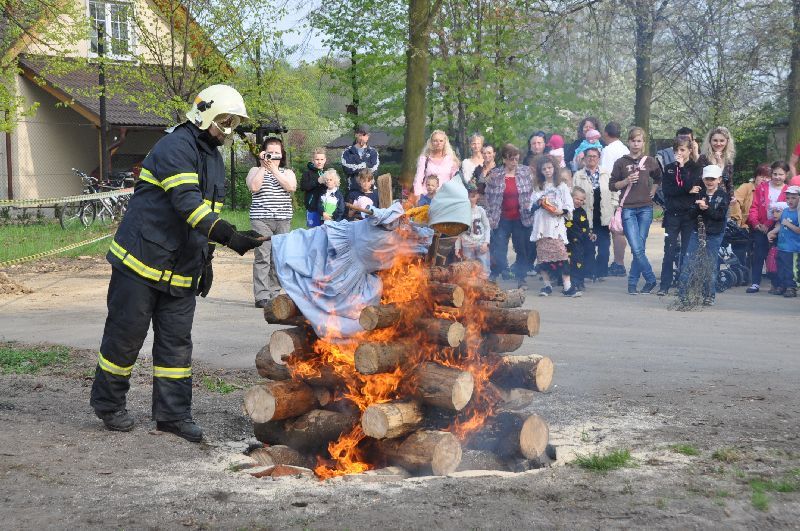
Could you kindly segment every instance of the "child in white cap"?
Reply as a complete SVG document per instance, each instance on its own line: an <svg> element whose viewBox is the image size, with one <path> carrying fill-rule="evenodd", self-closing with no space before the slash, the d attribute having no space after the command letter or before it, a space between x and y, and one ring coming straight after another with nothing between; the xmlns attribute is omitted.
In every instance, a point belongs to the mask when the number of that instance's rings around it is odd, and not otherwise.
<svg viewBox="0 0 800 531"><path fill-rule="evenodd" d="M713 306L715 302L716 284L718 265L719 249L724 235L727 210L730 202L730 198L720 185L722 173L722 169L715 164L704 167L702 177L705 190L699 194L688 214L691 219L695 220L695 225L690 238L686 256L682 263L680 279L679 295L682 302L687 303L687 288L690 272L694 264L698 263L697 256L700 247L699 234L699 224L703 223L705 234L705 246L709 267L695 268L696 274L702 274L707 277L701 282L703 286L702 301L703 306Z"/></svg>
<svg viewBox="0 0 800 531"><path fill-rule="evenodd" d="M798 206L800 202L800 186L793 185L788 187L785 192L787 207L782 210L779 221L767 235L770 242L777 240L777 279L774 294L786 297L797 297L797 286L795 277L797 260L800 253L800 220L798 220Z"/></svg>

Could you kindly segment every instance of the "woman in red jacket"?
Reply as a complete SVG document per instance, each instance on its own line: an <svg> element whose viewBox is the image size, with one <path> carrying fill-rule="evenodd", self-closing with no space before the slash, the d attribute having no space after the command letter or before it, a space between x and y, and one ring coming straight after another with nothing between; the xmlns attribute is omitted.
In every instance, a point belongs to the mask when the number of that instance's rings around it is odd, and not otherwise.
<svg viewBox="0 0 800 531"><path fill-rule="evenodd" d="M785 201L786 181L790 170L788 164L783 161L776 161L771 166L771 176L769 182L763 182L755 188L752 203L748 214L747 223L752 229L754 244L754 249L752 263L752 284L745 293L757 293L760 288L763 266L769 250L769 241L766 235L775 223L772 213L773 204Z"/></svg>

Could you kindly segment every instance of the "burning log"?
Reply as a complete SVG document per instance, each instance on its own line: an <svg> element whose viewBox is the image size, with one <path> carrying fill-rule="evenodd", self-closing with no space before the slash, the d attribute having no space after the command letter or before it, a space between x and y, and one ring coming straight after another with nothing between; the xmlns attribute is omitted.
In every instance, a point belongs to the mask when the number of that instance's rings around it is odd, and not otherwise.
<svg viewBox="0 0 800 531"><path fill-rule="evenodd" d="M502 361L492 374L492 379L503 383L520 386L542 392L547 391L550 387L553 379L554 367L552 360L548 356L534 355L519 356L509 355L502 357Z"/></svg>
<svg viewBox="0 0 800 531"><path fill-rule="evenodd" d="M430 280L438 282L452 282L453 279L462 278L475 278L480 276L484 273L482 263L472 260L468 261L456 262L446 267L438 266L429 268L429 276Z"/></svg>
<svg viewBox="0 0 800 531"><path fill-rule="evenodd" d="M361 419L361 425L365 435L378 439L395 438L408 434L418 428L424 419L423 408L419 403L412 401L394 401L369 405L364 412Z"/></svg>
<svg viewBox="0 0 800 531"><path fill-rule="evenodd" d="M360 345L356 350L354 356L356 370L362 374L366 375L393 371L412 355L415 348L413 343L407 342L384 343L368 342Z"/></svg>
<svg viewBox="0 0 800 531"><path fill-rule="evenodd" d="M244 409L247 415L256 423L263 423L274 420L281 420L301 415L317 407L318 403L313 389L303 383L295 381L281 381L262 384L252 387L246 392L244 400Z"/></svg>
<svg viewBox="0 0 800 531"><path fill-rule="evenodd" d="M279 294L273 298L268 306L276 318L281 319L289 319L295 317L302 317L302 314L292 299L287 294Z"/></svg>
<svg viewBox="0 0 800 531"><path fill-rule="evenodd" d="M417 319L413 327L424 334L428 340L436 344L445 346L456 347L460 345L465 336L465 328L461 323L445 319L431 318Z"/></svg>
<svg viewBox="0 0 800 531"><path fill-rule="evenodd" d="M254 424L254 432L257 439L262 442L269 444L281 444L289 446L300 452L318 452L326 449L327 445L338 438L343 433L351 429L357 419L351 415L337 411L319 410L315 409L297 418L284 421L261 423Z"/></svg>
<svg viewBox="0 0 800 531"><path fill-rule="evenodd" d="M344 377L337 373L333 367L329 365L320 364L314 366L313 371L294 372L293 377L309 385L330 388L342 387L345 383Z"/></svg>
<svg viewBox="0 0 800 531"><path fill-rule="evenodd" d="M473 470L508 470L504 462L492 452L483 450L467 449L463 449L461 462L457 468L458 471Z"/></svg>
<svg viewBox="0 0 800 531"><path fill-rule="evenodd" d="M420 430L410 435L404 440L386 440L379 443L380 449L389 462L410 470L420 472L431 472L435 475L446 475L455 471L458 467L462 457L461 445L451 432Z"/></svg>
<svg viewBox="0 0 800 531"><path fill-rule="evenodd" d="M417 396L426 404L453 411L461 411L471 399L474 387L473 375L469 372L431 362L423 362L414 372Z"/></svg>
<svg viewBox="0 0 800 531"><path fill-rule="evenodd" d="M498 353L513 352L517 350L521 347L525 336L516 334L484 334L479 349L480 354L485 355L491 353Z"/></svg>
<svg viewBox="0 0 800 531"><path fill-rule="evenodd" d="M397 324L402 318L402 312L398 305L394 304L385 304L387 305L368 306L363 309L359 318L359 322L363 329L370 331L377 329L386 328Z"/></svg>
<svg viewBox="0 0 800 531"><path fill-rule="evenodd" d="M546 449L549 437L549 428L546 422L538 415L529 415L513 412L502 412L487 420L481 430L473 435L469 441L469 446L475 449L491 451L501 457L510 457L522 456L528 459L534 459L541 455Z"/></svg>
<svg viewBox="0 0 800 531"><path fill-rule="evenodd" d="M330 389L323 387L312 387L316 398L319 405L324 408L333 402L334 394Z"/></svg>
<svg viewBox="0 0 800 531"><path fill-rule="evenodd" d="M299 327L290 328L276 331L270 336L269 347L272 358L277 364L285 364L290 357L295 357L299 359L307 359L312 351L312 345L315 339L313 332L310 328L297 326Z"/></svg>
<svg viewBox="0 0 800 531"><path fill-rule="evenodd" d="M262 466L284 465L304 467L309 467L310 463L308 458L296 450L284 445L273 445L275 446L257 448L249 453L249 456L254 459Z"/></svg>
<svg viewBox="0 0 800 531"><path fill-rule="evenodd" d="M497 333L527 335L531 337L537 335L539 331L540 319L539 313L535 310L492 308L485 308L483 325L485 330Z"/></svg>
<svg viewBox="0 0 800 531"><path fill-rule="evenodd" d="M279 364L274 361L269 350L269 345L265 345L256 355L255 364L259 375L264 378L267 378L274 381L289 380L291 376L289 369L285 364Z"/></svg>
<svg viewBox="0 0 800 531"><path fill-rule="evenodd" d="M520 308L524 303L526 296L525 290L519 289L506 290L506 297L504 301L490 300L482 300L477 302L481 306L491 308Z"/></svg>
<svg viewBox="0 0 800 531"><path fill-rule="evenodd" d="M463 288L455 284L435 282L428 282L428 289L434 302L442 305L455 307L457 308L462 306L465 296Z"/></svg>

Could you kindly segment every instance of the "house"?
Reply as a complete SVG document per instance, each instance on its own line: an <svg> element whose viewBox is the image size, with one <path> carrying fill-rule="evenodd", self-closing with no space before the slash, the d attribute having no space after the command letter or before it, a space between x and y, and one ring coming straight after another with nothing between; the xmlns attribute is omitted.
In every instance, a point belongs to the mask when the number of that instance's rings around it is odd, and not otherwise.
<svg viewBox="0 0 800 531"><path fill-rule="evenodd" d="M54 63L54 52L29 35L23 35L4 52L16 59L19 67L12 89L29 105L38 104L34 114L20 117L15 129L7 134L0 133L0 198L45 198L79 194L82 188L80 180L72 171L72 167L97 175L100 164L100 115L98 91L98 39L96 30L90 36L71 45L70 49L58 50L60 69L47 68ZM203 50L216 49L184 9L182 17L175 17L174 7L183 5L173 0L70 0L108 36L105 55L117 63L106 66L105 77L111 83L125 83L128 93L147 90L142 84L124 79L124 67L137 64L145 71L152 66L153 77L159 75L155 56L136 35L144 20L163 34L170 34L170 21L164 14L172 9L172 24L177 18L194 36L192 43L202 42ZM105 104L109 134L107 138L112 172L129 170L144 158L152 146L164 133L165 128L175 124L178 117L167 119L152 112L144 111L118 93L110 93ZM190 47L187 56L192 65L191 53L196 49Z"/></svg>

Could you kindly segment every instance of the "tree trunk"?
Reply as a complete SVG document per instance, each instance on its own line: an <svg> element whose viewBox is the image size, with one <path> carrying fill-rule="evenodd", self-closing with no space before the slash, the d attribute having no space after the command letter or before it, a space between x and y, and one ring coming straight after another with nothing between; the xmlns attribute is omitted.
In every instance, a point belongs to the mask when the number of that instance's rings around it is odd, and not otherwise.
<svg viewBox="0 0 800 531"><path fill-rule="evenodd" d="M545 356L532 354L525 356L503 356L502 361L492 374L491 379L506 385L517 386L544 392L548 390L552 383L554 368L552 360Z"/></svg>
<svg viewBox="0 0 800 531"><path fill-rule="evenodd" d="M354 356L355 367L358 372L365 375L389 372L393 371L405 361L414 351L414 344L409 342L398 342L386 343L368 342L360 345L356 350Z"/></svg>
<svg viewBox="0 0 800 531"><path fill-rule="evenodd" d="M524 339L524 335L506 334L486 334L483 337L479 350L480 355L486 355L490 353L497 353L514 352L520 348Z"/></svg>
<svg viewBox="0 0 800 531"><path fill-rule="evenodd" d="M265 345L256 355L255 363L258 373L261 377L276 381L289 380L291 376L289 369L285 364L279 364L274 361L269 350L269 345Z"/></svg>
<svg viewBox="0 0 800 531"><path fill-rule="evenodd" d="M532 337L538 334L539 330L540 320L538 311L532 310L495 308L485 308L484 319L483 325L484 330L498 333L526 335Z"/></svg>
<svg viewBox="0 0 800 531"><path fill-rule="evenodd" d="M459 466L462 456L461 445L451 432L420 430L409 436L404 441L392 440L381 441L379 447L389 462L410 470L418 472L425 472L430 471L435 475L446 475L455 471Z"/></svg>
<svg viewBox="0 0 800 531"><path fill-rule="evenodd" d="M409 0L409 39L406 54L407 65L406 69L405 122L403 150L400 178L401 185L410 189L415 174L417 160L425 142L425 129L426 91L430 73L429 62L430 30L432 20L441 4L439 0L435 1L432 7L430 0Z"/></svg>
<svg viewBox="0 0 800 531"><path fill-rule="evenodd" d="M400 308L397 304L384 304L386 305L367 306L361 312L359 319L359 323L364 329L369 331L377 329L386 328L390 327L398 323L402 318L402 312Z"/></svg>
<svg viewBox="0 0 800 531"><path fill-rule="evenodd" d="M479 306L495 308L520 308L524 303L526 298L526 294L525 290L519 289L506 290L506 297L504 301L478 301Z"/></svg>
<svg viewBox="0 0 800 531"><path fill-rule="evenodd" d="M417 429L424 419L422 406L418 403L413 401L397 401L369 405L361 417L361 425L365 435L376 439L395 438L405 435Z"/></svg>
<svg viewBox="0 0 800 531"><path fill-rule="evenodd" d="M513 457L520 456L530 459L534 459L541 455L546 449L549 437L549 428L547 424L540 416L511 412L502 412L490 418L482 428L470 437L468 447L476 449L490 451L501 457Z"/></svg>
<svg viewBox="0 0 800 531"><path fill-rule="evenodd" d="M455 284L435 282L429 282L428 287L433 301L437 304L459 308L463 304L465 296L463 288Z"/></svg>
<svg viewBox="0 0 800 531"><path fill-rule="evenodd" d="M315 338L313 333L310 328L302 327L294 327L273 332L270 338L269 347L273 360L278 364L285 364L289 358L293 356L300 359L306 359L313 354L311 346Z"/></svg>
<svg viewBox="0 0 800 531"><path fill-rule="evenodd" d="M358 418L349 414L335 411L319 410L313 410L297 418L282 421L253 424L255 436L259 441L269 444L281 444L286 445L300 452L320 452L326 449L328 443L338 439L341 434L350 430Z"/></svg>
<svg viewBox="0 0 800 531"><path fill-rule="evenodd" d="M263 466L286 465L304 467L309 468L312 464L309 458L291 447L284 445L275 445L267 447L258 448L249 453L249 456L254 459Z"/></svg>
<svg viewBox="0 0 800 531"><path fill-rule="evenodd" d="M465 336L465 328L461 323L445 319L429 318L415 320L415 329L424 333L428 340L436 344L444 346L456 347L460 345Z"/></svg>
<svg viewBox="0 0 800 531"><path fill-rule="evenodd" d="M281 319L288 319L293 317L302 316L302 315L295 303L287 294L279 294L271 300L270 304L268 304L276 318Z"/></svg>
<svg viewBox="0 0 800 531"><path fill-rule="evenodd" d="M414 372L417 396L426 404L452 411L461 411L471 399L474 387L473 375L469 372L431 362L423 362Z"/></svg>
<svg viewBox="0 0 800 531"><path fill-rule="evenodd" d="M246 392L244 400L244 411L256 423L263 423L276 420L281 420L302 415L318 406L316 396L312 388L301 382L293 381L282 381L262 384L252 387Z"/></svg>
<svg viewBox="0 0 800 531"><path fill-rule="evenodd" d="M790 159L795 146L800 140L800 1L793 0L793 27L791 35L791 40L792 44L788 93L789 117L789 122L787 130L786 147L786 160Z"/></svg>

